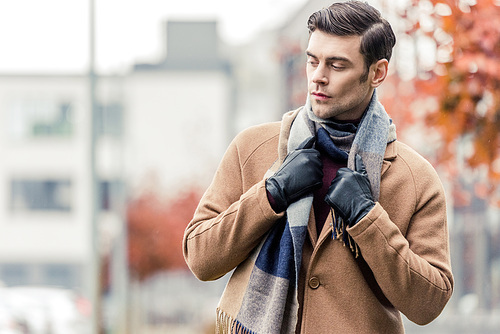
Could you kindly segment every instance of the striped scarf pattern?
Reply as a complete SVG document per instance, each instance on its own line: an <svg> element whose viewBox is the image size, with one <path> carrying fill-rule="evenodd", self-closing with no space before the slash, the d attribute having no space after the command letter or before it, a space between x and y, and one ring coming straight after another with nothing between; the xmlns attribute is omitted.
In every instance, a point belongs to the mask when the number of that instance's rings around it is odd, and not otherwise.
<svg viewBox="0 0 500 334"><path fill-rule="evenodd" d="M254 264L237 316L233 318L218 308L217 327L217 333L294 333L297 323L298 302L297 298L298 278L302 255L302 248L307 232L307 227L313 200L312 194L308 194L292 204L287 208L285 216L275 224L259 246L254 252ZM359 126L348 157L348 167L353 169L355 154L360 154L367 168L374 196L377 200L380 183L380 173L385 149L388 142L395 140L395 129L383 107L378 101L375 93ZM305 106L299 113L293 123L289 134L287 152L293 151L307 138L315 134L315 122L321 125L322 119L314 120L308 113L311 108L308 100ZM273 171L269 170L265 177L272 175Z"/></svg>

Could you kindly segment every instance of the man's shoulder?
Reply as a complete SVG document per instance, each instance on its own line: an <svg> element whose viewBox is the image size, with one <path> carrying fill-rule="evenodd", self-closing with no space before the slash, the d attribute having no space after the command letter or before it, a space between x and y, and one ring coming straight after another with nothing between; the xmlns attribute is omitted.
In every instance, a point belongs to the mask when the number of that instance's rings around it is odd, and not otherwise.
<svg viewBox="0 0 500 334"><path fill-rule="evenodd" d="M397 160L400 160L409 170L413 176L426 174L431 175L437 177L437 173L435 169L429 161L414 149L408 145L404 143L397 140L395 143L397 146Z"/></svg>
<svg viewBox="0 0 500 334"><path fill-rule="evenodd" d="M235 138L235 142L238 144L248 144L251 146L259 145L268 141L278 140L282 126L289 128L297 115L301 108L290 111L284 114L282 120L280 121L269 122L263 123L249 127L239 133Z"/></svg>
<svg viewBox="0 0 500 334"><path fill-rule="evenodd" d="M418 152L413 148L406 144L398 140L395 141L395 142L397 146L397 155L405 159L405 160L409 160L413 163L421 164L421 162L425 164L429 162Z"/></svg>
<svg viewBox="0 0 500 334"><path fill-rule="evenodd" d="M243 166L265 165L266 170L272 161L276 160L277 156L281 122L271 122L252 126L240 132L233 141L232 145L237 153L239 162Z"/></svg>
<svg viewBox="0 0 500 334"><path fill-rule="evenodd" d="M235 137L234 141L239 148L243 147L254 148L262 145L266 143L274 140L278 140L279 134L280 132L281 122L270 122L256 125L249 127L242 131Z"/></svg>

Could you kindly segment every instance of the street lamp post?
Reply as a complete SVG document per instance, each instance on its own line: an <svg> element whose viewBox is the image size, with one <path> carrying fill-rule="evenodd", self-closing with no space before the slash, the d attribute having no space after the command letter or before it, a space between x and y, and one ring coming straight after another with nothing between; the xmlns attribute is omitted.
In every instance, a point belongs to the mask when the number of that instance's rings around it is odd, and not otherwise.
<svg viewBox="0 0 500 334"><path fill-rule="evenodd" d="M98 123L96 93L97 77L95 69L95 0L89 0L89 70L88 74L89 86L90 114L90 137L89 162L91 185L90 196L91 210L90 221L91 225L90 234L91 241L90 260L90 278L92 311L92 333L97 334L101 333L101 302L100 279L100 249L98 221L98 217L100 202L99 182L96 167L96 150Z"/></svg>

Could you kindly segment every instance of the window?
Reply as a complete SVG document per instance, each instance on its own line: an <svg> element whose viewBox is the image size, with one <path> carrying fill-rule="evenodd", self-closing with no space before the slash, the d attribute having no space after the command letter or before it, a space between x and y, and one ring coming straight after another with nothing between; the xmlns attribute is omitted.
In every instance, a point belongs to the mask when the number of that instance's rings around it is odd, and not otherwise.
<svg viewBox="0 0 500 334"><path fill-rule="evenodd" d="M36 100L25 99L27 100L17 100L11 106L9 116L10 114L9 130L11 135L14 139L18 139L34 137L54 137L52 136L66 137L72 135L73 131L73 124L71 120L74 116L74 109L71 103L66 101Z"/></svg>
<svg viewBox="0 0 500 334"><path fill-rule="evenodd" d="M99 104L96 111L98 120L98 135L106 135L110 136L119 137L123 134L123 109L121 103L111 103L107 104Z"/></svg>
<svg viewBox="0 0 500 334"><path fill-rule="evenodd" d="M72 132L72 124L70 121L72 112L71 103L64 102L53 106L49 109L43 111L45 112L39 119L34 119L32 132L34 137L47 136L69 136Z"/></svg>
<svg viewBox="0 0 500 334"><path fill-rule="evenodd" d="M27 265L21 264L5 264L1 266L0 277L4 284L8 286L17 285L24 285L29 283L29 269Z"/></svg>
<svg viewBox="0 0 500 334"><path fill-rule="evenodd" d="M72 184L70 180L33 180L15 179L11 181L11 191L10 206L12 211L71 211L71 202Z"/></svg>
<svg viewBox="0 0 500 334"><path fill-rule="evenodd" d="M48 264L42 267L43 277L43 284L53 286L57 286L69 288L73 287L75 284L75 270L74 266L65 264Z"/></svg>
<svg viewBox="0 0 500 334"><path fill-rule="evenodd" d="M120 201L123 195L124 189L124 185L122 181L118 180L106 180L100 182L99 188L100 194L100 209L104 211L111 211L117 208L121 204Z"/></svg>
<svg viewBox="0 0 500 334"><path fill-rule="evenodd" d="M0 264L0 282L4 283L7 286L33 285L54 286L73 289L82 285L82 270L81 266L77 264L67 263L24 263L4 263Z"/></svg>

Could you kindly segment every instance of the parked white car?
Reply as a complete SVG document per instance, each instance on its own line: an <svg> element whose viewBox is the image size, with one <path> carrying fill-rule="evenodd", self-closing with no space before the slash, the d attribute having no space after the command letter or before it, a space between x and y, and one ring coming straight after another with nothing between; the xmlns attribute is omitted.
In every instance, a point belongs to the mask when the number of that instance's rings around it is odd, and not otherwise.
<svg viewBox="0 0 500 334"><path fill-rule="evenodd" d="M18 317L24 320L28 328L26 332L36 334L87 334L89 318L82 313L78 306L77 296L70 290L52 287L32 286L18 286L1 289L9 296L9 308L16 313Z"/></svg>
<svg viewBox="0 0 500 334"><path fill-rule="evenodd" d="M0 303L0 334L22 334L23 320L16 318L9 308L5 304L2 300Z"/></svg>
<svg viewBox="0 0 500 334"><path fill-rule="evenodd" d="M9 289L1 287L0 290L0 334L23 334L31 330L31 326L26 318L26 314L29 312L27 307L25 307L19 303L19 299L14 298L11 293Z"/></svg>

